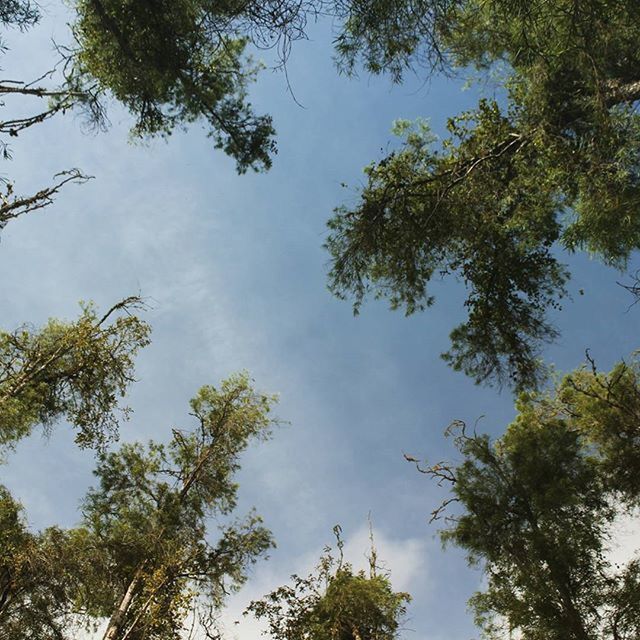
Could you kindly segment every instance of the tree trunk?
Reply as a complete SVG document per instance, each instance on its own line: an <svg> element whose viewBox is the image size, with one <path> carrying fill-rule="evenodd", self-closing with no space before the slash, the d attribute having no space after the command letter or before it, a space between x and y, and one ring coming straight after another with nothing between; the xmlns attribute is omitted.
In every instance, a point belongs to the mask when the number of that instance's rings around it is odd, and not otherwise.
<svg viewBox="0 0 640 640"><path fill-rule="evenodd" d="M119 605L110 618L107 628L103 636L103 640L117 640L125 622L127 613L136 591L141 583L143 568L143 565L137 569L122 598Z"/></svg>

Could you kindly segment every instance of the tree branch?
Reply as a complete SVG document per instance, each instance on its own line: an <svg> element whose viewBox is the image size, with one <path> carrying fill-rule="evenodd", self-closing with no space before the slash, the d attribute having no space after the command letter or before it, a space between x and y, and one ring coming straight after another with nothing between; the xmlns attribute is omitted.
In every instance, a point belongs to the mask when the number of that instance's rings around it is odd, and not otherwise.
<svg viewBox="0 0 640 640"><path fill-rule="evenodd" d="M32 196L19 198L10 199L13 192L13 185L8 185L6 194L0 194L0 229L4 227L9 221L27 213L43 208L49 205L53 202L53 196L66 184L70 182L85 183L93 177L82 174L79 169L73 169L58 173L55 177L62 178L52 186L42 189Z"/></svg>

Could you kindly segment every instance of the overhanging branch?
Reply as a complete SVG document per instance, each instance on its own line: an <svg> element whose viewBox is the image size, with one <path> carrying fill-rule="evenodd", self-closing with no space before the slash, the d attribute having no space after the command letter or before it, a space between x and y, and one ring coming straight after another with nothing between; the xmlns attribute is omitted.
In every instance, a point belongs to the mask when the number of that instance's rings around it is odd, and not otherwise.
<svg viewBox="0 0 640 640"><path fill-rule="evenodd" d="M43 208L49 205L53 202L53 196L58 193L63 186L70 182L83 183L91 179L91 176L84 175L79 169L72 169L55 175L59 179L54 185L42 189L33 195L28 197L13 197L13 185L9 183L4 194L0 194L0 229L4 227L9 221L23 215Z"/></svg>

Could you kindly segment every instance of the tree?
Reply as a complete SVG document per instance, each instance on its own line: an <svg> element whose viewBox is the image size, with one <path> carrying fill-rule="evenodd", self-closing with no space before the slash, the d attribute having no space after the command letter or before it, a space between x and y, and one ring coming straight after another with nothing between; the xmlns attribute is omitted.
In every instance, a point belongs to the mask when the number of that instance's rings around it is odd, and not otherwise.
<svg viewBox="0 0 640 640"><path fill-rule="evenodd" d="M441 463L419 469L439 482L450 485L453 493L431 516L438 521L454 502L458 507L446 519L449 526L441 533L443 541L466 549L470 563L482 566L487 586L470 600L478 621L488 637L504 637L514 632L528 640L630 640L640 633L640 559L637 554L624 565L613 565L606 551L615 517L640 504L640 448L640 362L636 356L630 364L620 363L608 374L598 373L592 364L565 377L556 387L555 393L523 394L517 404L518 416L500 439L493 443L486 435L469 434L463 424L455 424L455 443L464 460L457 464Z"/></svg>
<svg viewBox="0 0 640 640"><path fill-rule="evenodd" d="M102 447L117 435L118 416L127 418L128 408L118 406L118 398L124 396L133 378L133 359L138 350L149 343L149 326L131 313L142 302L136 297L131 297L117 304L100 318L91 304L85 305L79 319L71 324L52 319L39 331L25 326L12 333L0 332L0 447L6 448L31 433L32 429L41 423L47 429L63 417L77 429L76 441L79 445Z"/></svg>
<svg viewBox="0 0 640 640"><path fill-rule="evenodd" d="M238 170L269 168L271 153L275 151L271 117L255 116L246 98L246 89L259 67L245 53L246 45L278 46L282 56L286 56L292 41L303 35L307 17L313 6L310 2L229 2L217 0L190 0L144 4L126 0L79 0L71 5L75 19L71 26L73 45L58 46L60 73L55 68L32 83L16 82L0 86L0 93L50 99L49 106L35 119L5 123L0 130L15 136L20 130L74 107L85 107L94 125L104 124L104 100L109 94L127 107L136 120L132 133L134 137L168 135L173 129L203 119L216 146L222 148L237 161ZM8 2L7 12L0 17L6 26L31 27L39 18L38 8L29 1ZM58 85L47 87L37 83L50 79L59 80Z"/></svg>
<svg viewBox="0 0 640 640"><path fill-rule="evenodd" d="M361 57L370 72L390 71L396 79L417 59L433 70L455 71L455 67L501 78L505 98L481 101L477 109L449 119L449 137L439 142L422 122L415 128L400 122L395 131L405 137L402 147L364 169L368 180L355 206L339 208L329 224L331 232L327 244L332 257L329 288L340 297L354 297L356 312L367 294L390 299L391 308L404 308L408 315L431 305L434 300L427 287L433 276L456 276L468 286L468 320L453 330L446 361L481 382L496 381L520 388L534 388L543 376L538 361L541 345L558 335L546 317L549 307L560 307L569 274L558 258L558 249L586 251L623 270L631 253L640 246L639 199L640 120L635 108L640 96L640 57L636 44L640 35L640 7L633 1L588 0L580 3L567 1L476 0L366 0L338 3L347 22L337 45L344 69L352 70Z"/></svg>
<svg viewBox="0 0 640 640"><path fill-rule="evenodd" d="M304 578L296 575L292 576L293 586L285 585L268 594L262 600L251 602L245 613L267 621L270 636L275 640L393 640L398 637L402 617L406 612L406 604L411 600L408 593L394 592L388 576L377 573L375 548L370 558L370 572L368 576L362 571L356 573L349 564L344 562L342 554L343 543L340 537L340 526L334 528L340 555L337 561L331 554L331 548L326 548L315 572Z"/></svg>
<svg viewBox="0 0 640 640"><path fill-rule="evenodd" d="M59 564L59 550L48 544L44 537L30 532L25 524L21 507L11 496L6 488L0 486L0 544L3 551L0 557L0 628L2 636L11 640L22 638L60 638L55 620L67 611L69 600L68 586L65 581L63 566Z"/></svg>
<svg viewBox="0 0 640 640"><path fill-rule="evenodd" d="M240 173L249 168L268 168L271 163L270 155L275 149L271 117L254 115L246 97L246 87L258 69L244 53L251 30L268 32L266 36L279 37L281 26L274 22L263 24L275 4L220 2L190 0L149 4L126 0L81 0L76 3L77 20L72 29L78 46L69 54L66 81L68 88L89 89L89 95L101 95L108 91L129 109L137 120L132 131L134 136L168 134L174 128L200 119L204 120L216 147L222 148L235 159ZM291 5L286 4L276 15L286 29L288 19L296 19Z"/></svg>
<svg viewBox="0 0 640 640"><path fill-rule="evenodd" d="M246 93L261 67L246 52L249 45L260 48L276 48L284 65L293 41L302 37L308 17L316 13L315 3L295 0L277 0L241 2L222 0L187 0L144 3L133 0L78 0L70 4L72 42L59 45L50 69L35 71L32 79L0 81L0 106L11 108L10 102L18 97L20 109L24 109L24 98L29 99L42 106L23 115L12 114L0 122L0 149L5 159L11 157L10 139L18 137L21 132L55 116L72 111L81 112L90 128L103 129L107 128L106 105L113 98L129 111L135 121L130 133L133 139L170 135L173 131L197 122L202 123L214 144L234 159L239 173L268 169L276 152L275 132L270 115L255 115ZM82 182L89 179L76 168L61 173L53 186L44 188L31 196L14 196L14 184L9 182L0 202L0 228L18 216L47 206L60 188L69 181ZM12 0L0 6L0 22L4 27L25 30L38 23L41 7L29 0Z"/></svg>
<svg viewBox="0 0 640 640"><path fill-rule="evenodd" d="M238 458L251 440L268 438L273 421L269 415L274 398L254 392L245 374L226 379L218 388L203 386L189 405L197 427L192 431L174 430L170 443L126 444L117 451L100 453L97 469L98 486L89 491L83 505L83 522L77 527L66 531L55 526L37 534L29 533L22 519L19 507L4 488L0 493L0 534L5 552L0 563L0 630L3 638L72 638L80 625L91 629L108 617L104 640L162 639L179 638L191 613L206 633L212 634L215 615L228 591L236 589L246 580L246 569L273 545L271 535L255 512L242 519L228 520L236 506L237 485L233 477L239 466ZM217 538L210 524L214 516L218 524Z"/></svg>

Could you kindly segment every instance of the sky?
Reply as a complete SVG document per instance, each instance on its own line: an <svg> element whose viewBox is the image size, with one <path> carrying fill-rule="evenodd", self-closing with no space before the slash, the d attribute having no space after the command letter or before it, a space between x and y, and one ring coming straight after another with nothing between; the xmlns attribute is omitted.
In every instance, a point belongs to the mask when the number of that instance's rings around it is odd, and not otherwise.
<svg viewBox="0 0 640 640"><path fill-rule="evenodd" d="M83 186L68 185L50 208L12 222L2 232L0 247L0 321L6 330L27 322L39 327L49 316L71 320L79 314L78 300L93 300L103 310L125 296L140 293L149 304L143 318L153 326L153 342L138 358L135 383L126 402L134 409L131 421L121 427L121 440L168 439L172 426L189 427L188 400L202 384L214 384L235 371L248 370L261 391L280 394L277 414L283 421L271 440L247 451L240 475L240 511L256 506L279 544L268 561L257 564L245 589L233 598L224 616L231 638L256 639L258 630L251 620L236 624L246 603L314 566L338 522L343 529L348 559L358 566L365 566L370 516L379 558L387 564L394 587L414 595L402 638L421 640L464 640L477 635L465 601L481 584L481 574L468 568L460 551L442 548L429 516L445 495L403 459L403 452L435 462L455 455L442 433L451 420L462 419L498 437L514 414L512 393L479 386L447 367L438 356L448 348L448 332L463 320L463 288L451 280L435 283L436 305L426 313L407 318L378 302L366 304L357 318L349 303L333 299L327 289L326 222L335 206L356 201L363 166L384 156L394 143L390 130L394 119L428 117L436 133L442 133L448 117L477 103L479 89L463 90L463 80L427 79L419 71L397 86L387 78L347 78L336 73L331 52L332 26L310 25L309 40L296 43L288 63L289 88L282 73L265 70L250 94L257 111L272 114L278 133L278 154L269 173L236 176L233 161L214 149L198 124L165 140L131 145L127 134L131 118L116 105L109 106L110 130L100 134L84 131L82 120L71 113L22 133L13 145L14 158L0 167L24 195L48 185L56 172L76 166L96 178ZM570 286L573 296L553 318L562 335L543 355L562 372L580 365L587 347L603 370L635 349L639 308L630 308L630 295L615 283L624 276L584 256L565 256L574 274ZM21 442L0 471L0 478L23 503L33 528L77 523L79 502L92 481L93 454L75 448L71 430L63 423L46 439L37 434ZM46 4L43 23L28 34L9 34L2 72L4 78L36 77L46 70L53 56L51 38L66 38L65 17L57 3ZM637 533L627 521L620 554L637 544Z"/></svg>

